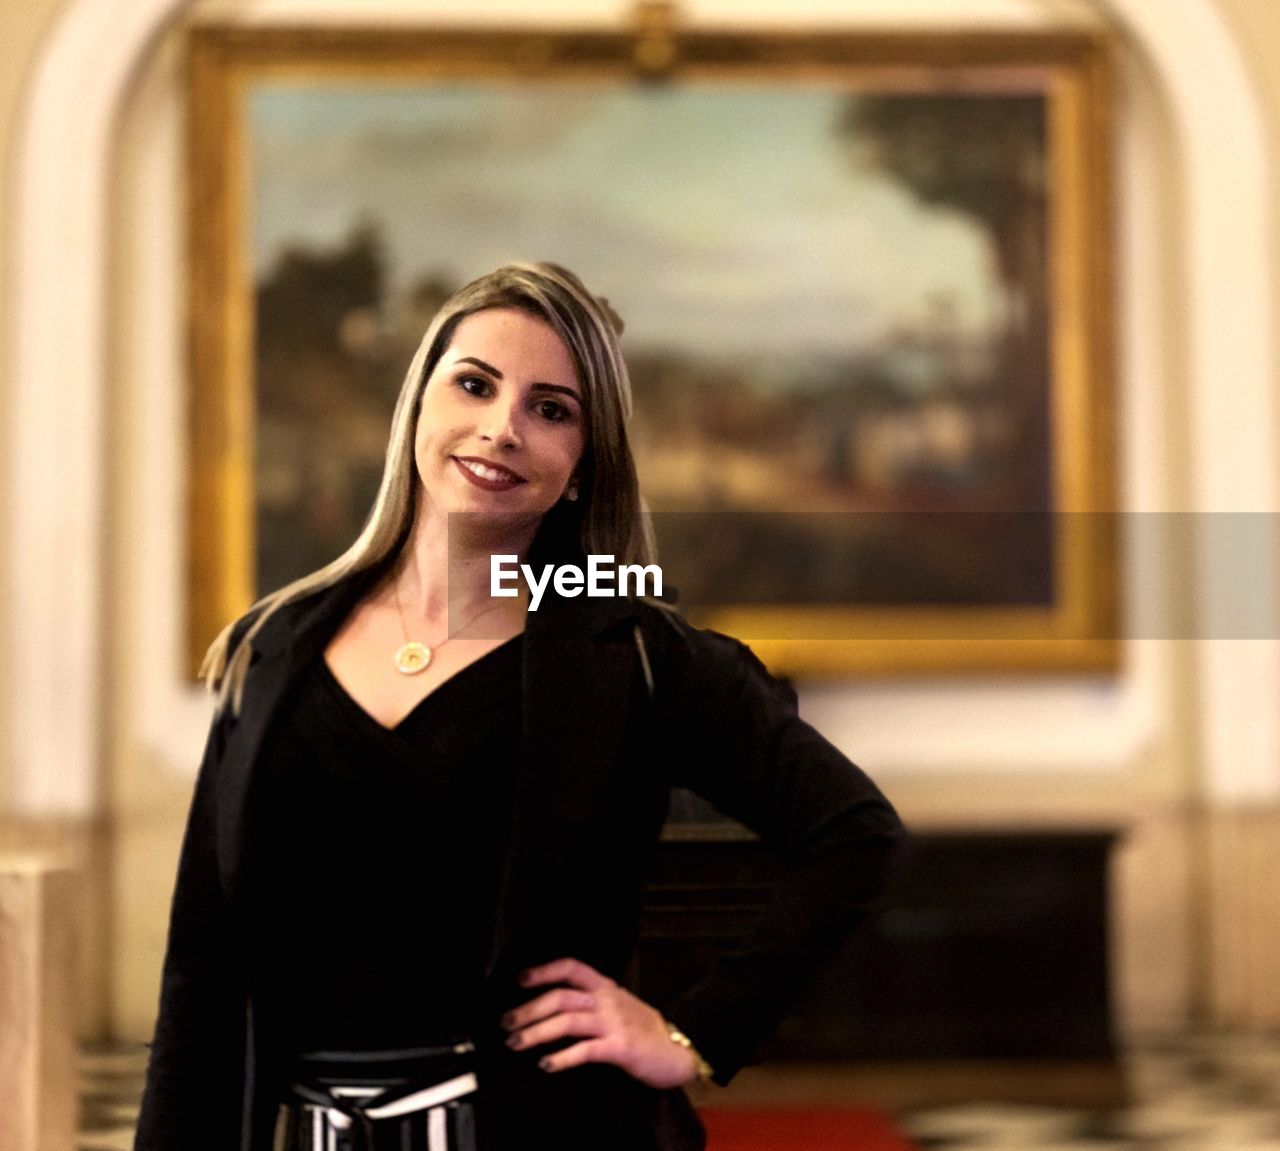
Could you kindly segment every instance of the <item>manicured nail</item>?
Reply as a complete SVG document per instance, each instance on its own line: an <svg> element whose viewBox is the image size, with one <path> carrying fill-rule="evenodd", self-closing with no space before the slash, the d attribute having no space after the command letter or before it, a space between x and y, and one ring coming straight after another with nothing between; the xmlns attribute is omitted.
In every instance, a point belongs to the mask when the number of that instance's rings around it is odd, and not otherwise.
<svg viewBox="0 0 1280 1151"><path fill-rule="evenodd" d="M522 1043L522 1037L518 1034L512 1034L504 1041L509 1048L516 1049L520 1047Z"/></svg>
<svg viewBox="0 0 1280 1151"><path fill-rule="evenodd" d="M538 1067L545 1072L549 1072L552 1066L550 1057L543 1057L538 1062Z"/></svg>
<svg viewBox="0 0 1280 1151"><path fill-rule="evenodd" d="M504 1028L509 1029L514 1025L514 1013L508 1012L501 1017L500 1024Z"/></svg>

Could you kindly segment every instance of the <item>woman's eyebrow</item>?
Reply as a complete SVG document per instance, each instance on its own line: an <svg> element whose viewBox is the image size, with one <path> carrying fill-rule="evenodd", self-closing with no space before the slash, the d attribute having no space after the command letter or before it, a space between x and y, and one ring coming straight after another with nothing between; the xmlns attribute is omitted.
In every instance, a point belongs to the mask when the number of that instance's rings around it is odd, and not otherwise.
<svg viewBox="0 0 1280 1151"><path fill-rule="evenodd" d="M457 363L468 363L476 366L500 380L504 378L503 373L491 365L476 357L467 356L458 358Z"/></svg>
<svg viewBox="0 0 1280 1151"><path fill-rule="evenodd" d="M566 386L542 382L538 382L531 385L533 390L563 394L572 398L581 405L581 398L578 392ZM474 365L499 380L504 378L503 373L491 365L476 357L466 356L458 359L455 363L466 363Z"/></svg>
<svg viewBox="0 0 1280 1151"><path fill-rule="evenodd" d="M548 383L534 383L531 387L533 391L548 392L562 394L570 397L581 406L581 398L577 391L565 386Z"/></svg>

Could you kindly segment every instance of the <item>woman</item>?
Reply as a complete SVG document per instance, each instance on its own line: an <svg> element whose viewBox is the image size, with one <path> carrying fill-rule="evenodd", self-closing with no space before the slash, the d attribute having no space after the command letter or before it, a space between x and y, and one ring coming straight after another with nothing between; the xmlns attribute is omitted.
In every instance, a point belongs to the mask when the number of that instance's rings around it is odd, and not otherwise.
<svg viewBox="0 0 1280 1151"><path fill-rule="evenodd" d="M491 597L490 556L515 555L535 568L609 554L621 563L651 559L625 426L631 403L616 315L562 267L511 264L461 289L425 333L398 400L382 483L369 521L352 547L331 565L265 598L212 645L205 670L219 703L198 778L177 880L159 1011L136 1151L269 1151L275 1128L290 1150L338 1147L512 1147L698 1149L703 1133L680 1087L699 1078L731 1079L876 896L902 837L896 814L868 778L796 716L795 699L735 640L691 628L666 607L635 599L567 598ZM689 786L763 835L791 865L749 948L722 956L707 977L660 1011L620 985L638 933L640 896L673 786Z"/></svg>

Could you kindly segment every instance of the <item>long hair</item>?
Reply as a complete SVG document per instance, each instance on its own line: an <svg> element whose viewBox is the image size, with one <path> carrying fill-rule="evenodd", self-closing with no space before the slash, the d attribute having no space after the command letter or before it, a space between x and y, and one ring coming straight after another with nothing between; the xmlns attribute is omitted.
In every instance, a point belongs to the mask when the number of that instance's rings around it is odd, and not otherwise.
<svg viewBox="0 0 1280 1151"><path fill-rule="evenodd" d="M546 322L562 339L572 355L586 403L588 433L578 470L579 500L558 502L542 519L529 554L534 563L575 562L585 554L613 554L619 563L653 563L654 547L645 516L626 428L632 405L629 378L618 341L623 324L605 300L595 298L572 272L553 263L511 263L466 285L445 302L431 322L409 366L395 406L383 472L374 505L359 535L345 552L326 565L260 598L250 610L254 617L233 651L229 650L234 623L225 627L209 648L199 672L216 696L219 712L229 702L238 714L250 656L250 640L281 606L319 592L361 572L390 561L408 541L418 505L414 447L420 399L427 382L464 317L489 308L518 308Z"/></svg>

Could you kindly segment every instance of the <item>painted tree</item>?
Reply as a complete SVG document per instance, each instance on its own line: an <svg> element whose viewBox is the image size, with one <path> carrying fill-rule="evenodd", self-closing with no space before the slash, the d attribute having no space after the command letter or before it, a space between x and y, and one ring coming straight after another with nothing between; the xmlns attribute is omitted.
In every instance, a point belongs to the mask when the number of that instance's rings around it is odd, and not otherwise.
<svg viewBox="0 0 1280 1151"><path fill-rule="evenodd" d="M996 387L1019 431L1019 446L1006 462L1007 490L1019 492L1018 503L1044 508L1049 494L1049 303L1047 233L1047 145L1046 100L1038 95L897 94L849 99L836 131L858 165L870 165L906 188L925 205L958 212L972 220L989 239L1003 297L1004 335Z"/></svg>

